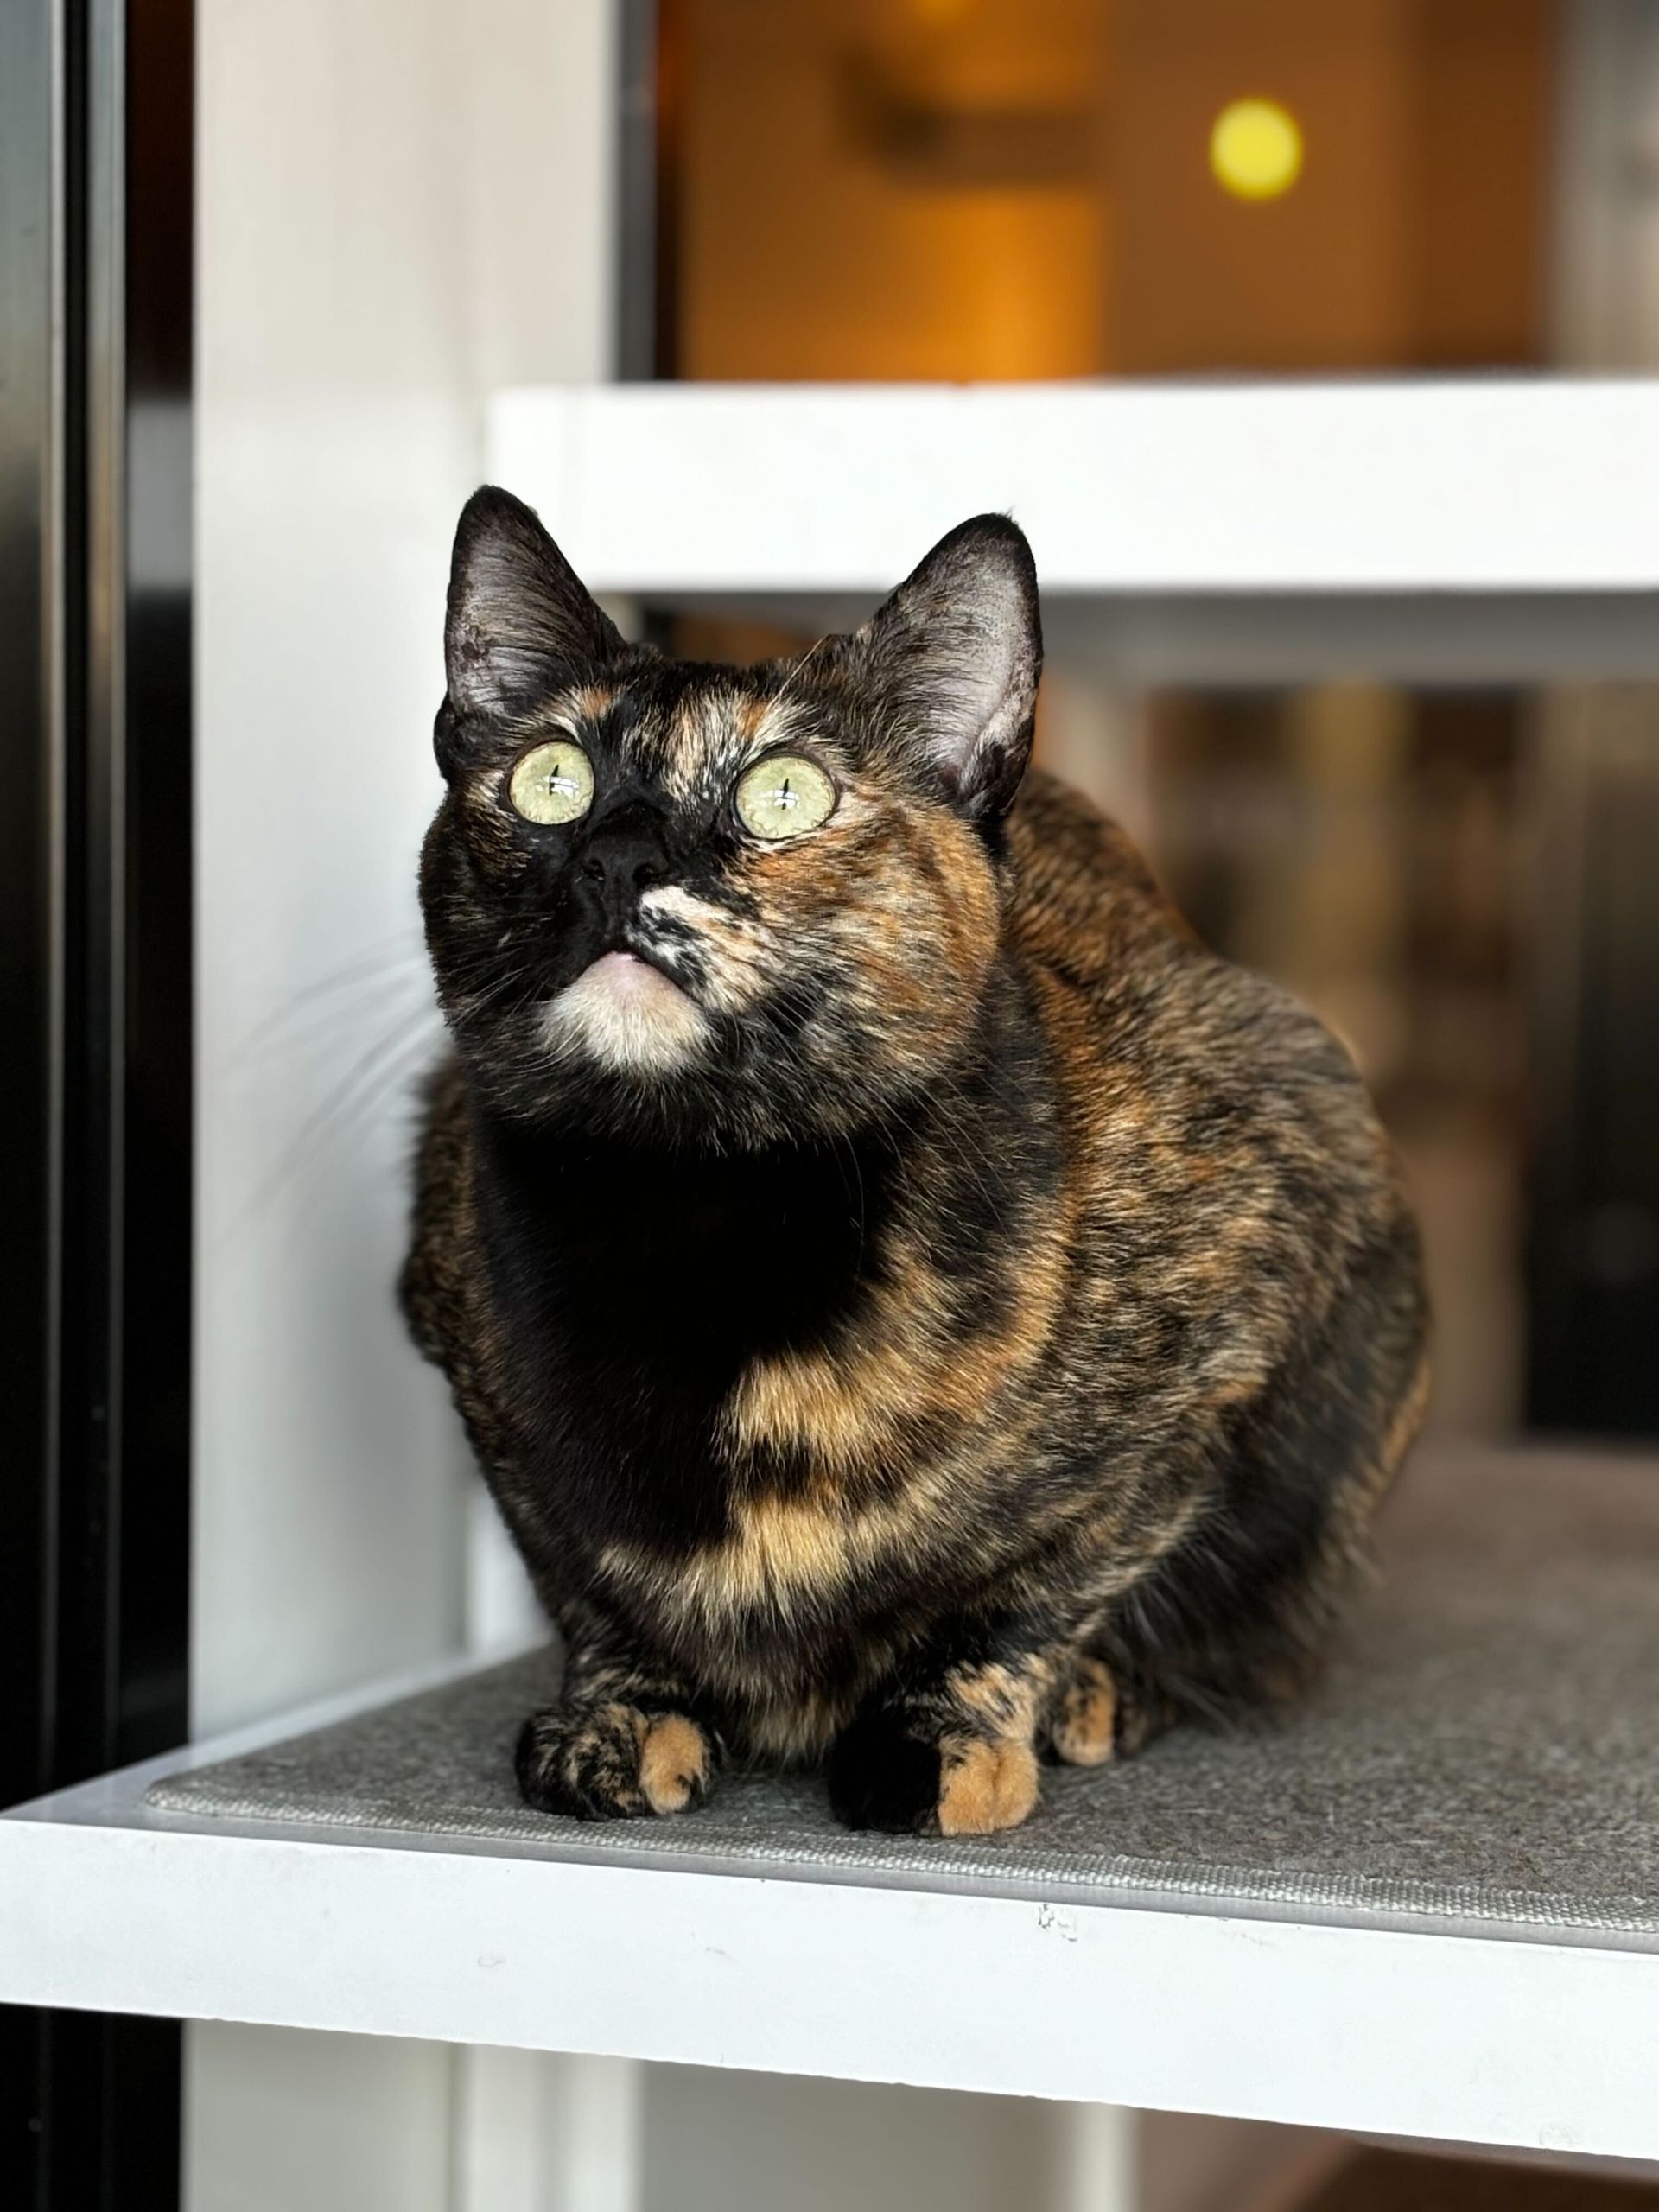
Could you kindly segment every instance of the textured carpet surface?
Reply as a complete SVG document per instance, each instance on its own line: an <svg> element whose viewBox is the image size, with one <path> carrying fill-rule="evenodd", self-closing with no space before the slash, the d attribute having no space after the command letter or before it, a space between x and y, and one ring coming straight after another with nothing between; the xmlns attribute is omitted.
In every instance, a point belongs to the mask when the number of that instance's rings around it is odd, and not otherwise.
<svg viewBox="0 0 1659 2212"><path fill-rule="evenodd" d="M1433 1916L1659 1937L1659 1467L1649 1460L1526 1453L1420 1459L1387 1513L1382 1580L1359 1595L1325 1681L1287 1719L1258 1733L1227 1738L1180 1730L1120 1768L1045 1770L1042 1805L1025 1827L999 1837L945 1840L854 1835L834 1826L815 1777L729 1776L703 1809L668 1820L591 1826L530 1814L517 1802L509 1756L519 1721L555 1688L556 1662L540 1654L300 1738L157 1783L151 1802L181 1814L510 1839L563 1855L869 1877L936 1887L1006 1886L1022 1894L1091 1891L1311 1908L1346 1916Z"/></svg>

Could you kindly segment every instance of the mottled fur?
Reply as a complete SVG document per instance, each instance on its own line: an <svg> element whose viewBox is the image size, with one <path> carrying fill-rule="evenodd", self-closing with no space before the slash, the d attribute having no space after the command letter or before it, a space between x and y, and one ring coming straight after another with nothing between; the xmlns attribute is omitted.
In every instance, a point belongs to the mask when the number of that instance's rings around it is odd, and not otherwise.
<svg viewBox="0 0 1659 2212"><path fill-rule="evenodd" d="M1031 557L1012 524L989 517L951 534L862 632L754 670L679 664L619 639L524 508L492 492L469 505L457 543L438 753L448 783L422 864L428 939L456 1053L433 1085L404 1297L417 1341L447 1370L487 1479L567 1648L562 1701L525 1724L518 1773L529 1802L595 1818L697 1803L728 1754L825 1760L835 1808L856 1825L957 1833L1010 1825L1036 1801L1039 1753L1093 1764L1184 1716L1224 1718L1285 1696L1303 1681L1421 1412L1427 1371L1416 1239L1389 1149L1344 1052L1285 993L1207 953L1172 912L1121 831L1046 776L1024 775L1040 656ZM822 764L840 793L824 828L774 846L745 836L731 809L741 767L783 745ZM570 733L596 763L593 811L567 829L521 821L505 795L512 762L550 731ZM618 945L650 963L637 1004L577 1021L562 994Z"/></svg>

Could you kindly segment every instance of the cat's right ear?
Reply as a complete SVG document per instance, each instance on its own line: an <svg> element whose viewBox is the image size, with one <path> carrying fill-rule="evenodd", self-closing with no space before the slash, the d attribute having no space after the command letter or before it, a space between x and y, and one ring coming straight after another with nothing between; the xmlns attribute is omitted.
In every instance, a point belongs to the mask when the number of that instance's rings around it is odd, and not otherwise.
<svg viewBox="0 0 1659 2212"><path fill-rule="evenodd" d="M503 489L486 486L474 493L462 511L454 541L448 594L445 644L448 694L436 728L440 763L448 770L466 720L512 717L588 671L600 669L626 650L620 632L589 594L532 510Z"/></svg>

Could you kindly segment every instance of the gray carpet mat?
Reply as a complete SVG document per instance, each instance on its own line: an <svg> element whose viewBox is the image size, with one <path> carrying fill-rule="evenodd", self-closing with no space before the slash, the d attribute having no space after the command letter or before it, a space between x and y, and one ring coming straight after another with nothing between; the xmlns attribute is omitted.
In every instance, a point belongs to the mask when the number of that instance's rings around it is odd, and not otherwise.
<svg viewBox="0 0 1659 2212"><path fill-rule="evenodd" d="M1287 1719L1233 1738L1179 1730L1124 1765L1090 1771L1046 1768L1041 1806L1022 1829L983 1839L899 1839L849 1834L832 1823L817 1777L734 1775L695 1814L595 1827L529 1813L516 1802L510 1751L523 1714L552 1693L556 1662L537 1654L309 1734L156 1783L151 1802L176 1814L505 1840L565 1856L809 1874L1041 1895L1101 1892L1313 1910L1328 1916L1438 1918L1659 1936L1659 1465L1643 1459L1527 1452L1421 1459L1386 1515L1382 1580L1359 1596L1326 1679Z"/></svg>

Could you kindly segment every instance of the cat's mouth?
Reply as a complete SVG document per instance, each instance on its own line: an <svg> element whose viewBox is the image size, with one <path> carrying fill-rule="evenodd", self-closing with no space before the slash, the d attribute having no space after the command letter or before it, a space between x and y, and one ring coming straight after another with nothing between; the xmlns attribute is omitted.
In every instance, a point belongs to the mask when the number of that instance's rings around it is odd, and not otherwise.
<svg viewBox="0 0 1659 2212"><path fill-rule="evenodd" d="M543 1020L548 1042L562 1053L575 1051L619 1071L663 1072L684 1064L709 1039L708 1019L680 985L645 955L617 948L598 957L547 1004Z"/></svg>
<svg viewBox="0 0 1659 2212"><path fill-rule="evenodd" d="M647 952L621 946L604 952L587 966L561 995L587 985L621 1001L644 1007L663 1003L667 995L689 1004L689 995L671 974Z"/></svg>

